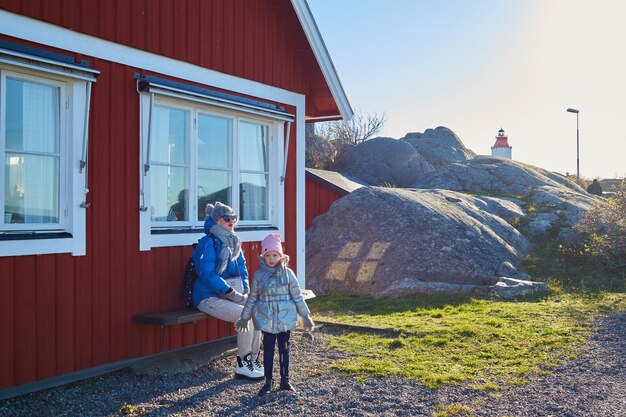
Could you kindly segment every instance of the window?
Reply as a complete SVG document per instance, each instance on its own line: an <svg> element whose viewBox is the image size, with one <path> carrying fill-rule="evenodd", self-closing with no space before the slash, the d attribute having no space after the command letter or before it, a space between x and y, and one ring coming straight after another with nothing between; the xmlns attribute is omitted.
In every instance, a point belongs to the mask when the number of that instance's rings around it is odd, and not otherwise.
<svg viewBox="0 0 626 417"><path fill-rule="evenodd" d="M5 164L4 181L4 219L3 230L64 230L64 216L60 216L60 209L64 205L65 191L60 185L66 182L60 169L65 163L65 152L60 138L66 134L62 131L66 117L64 109L60 104L60 97L66 97L65 84L46 79L30 77L6 72L2 75L1 88L4 102L3 123Z"/></svg>
<svg viewBox="0 0 626 417"><path fill-rule="evenodd" d="M143 208L146 216L142 221L141 247L145 250L155 246L169 246L191 244L203 234L206 204L218 201L234 207L239 216L237 231L243 240L258 240L269 230L282 230L282 185L280 175L283 158L283 138L284 122L180 98L142 94L142 157L146 162L142 162Z"/></svg>
<svg viewBox="0 0 626 417"><path fill-rule="evenodd" d="M81 205L85 200L85 171L79 168L79 161L84 161L82 150L86 140L84 133L90 84L96 71L88 70L72 73L77 66L39 62L38 58L0 49L0 146L4 167L0 172L2 218L0 218L0 256L72 252L76 255L85 255L85 213Z"/></svg>

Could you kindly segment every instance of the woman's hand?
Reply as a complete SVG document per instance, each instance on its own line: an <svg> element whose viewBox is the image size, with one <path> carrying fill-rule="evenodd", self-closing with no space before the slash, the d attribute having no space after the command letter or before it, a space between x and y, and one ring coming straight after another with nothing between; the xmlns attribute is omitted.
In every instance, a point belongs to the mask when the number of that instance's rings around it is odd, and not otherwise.
<svg viewBox="0 0 626 417"><path fill-rule="evenodd" d="M239 292L231 287L225 294L224 292L223 298L227 299L238 304L239 304L245 301L247 297L243 294Z"/></svg>

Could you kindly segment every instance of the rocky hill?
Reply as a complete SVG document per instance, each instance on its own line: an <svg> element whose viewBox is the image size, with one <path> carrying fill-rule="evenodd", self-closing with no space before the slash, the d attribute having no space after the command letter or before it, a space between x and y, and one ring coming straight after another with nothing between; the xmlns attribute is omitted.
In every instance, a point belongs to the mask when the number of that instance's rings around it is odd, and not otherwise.
<svg viewBox="0 0 626 417"><path fill-rule="evenodd" d="M356 177L371 185L409 187L423 175L434 170L432 166L408 143L391 138L378 137L364 142L357 146L346 150L336 162L337 169L347 175Z"/></svg>
<svg viewBox="0 0 626 417"><path fill-rule="evenodd" d="M382 185L386 187L363 187L335 202L328 213L317 218L307 236L307 286L320 293L336 290L373 294L377 296L444 292L517 294L546 289L543 285L510 280L529 277L516 272L522 257L531 250L532 241L546 238L567 241L577 239L572 227L599 199L561 175L517 161L488 156L475 156L450 129L439 127L420 133L409 133L403 139L379 138L367 141L352 149L343 159L343 172L372 185Z"/></svg>
<svg viewBox="0 0 626 417"><path fill-rule="evenodd" d="M456 134L448 128L440 126L434 129L427 129L424 133L416 132L408 134L402 139L415 148L419 154L423 156L433 167L438 168L445 166L453 162L465 161L476 156L473 151L465 147Z"/></svg>
<svg viewBox="0 0 626 417"><path fill-rule="evenodd" d="M567 241L574 238L570 229L579 221L581 216L598 201L598 197L588 193L581 187L561 175L517 161L496 157L478 156L467 161L451 163L439 170L424 174L412 185L417 188L438 189L446 189L481 195L495 195L515 198L517 203L528 215L527 219L529 237L540 237L548 233L555 233L558 240Z"/></svg>

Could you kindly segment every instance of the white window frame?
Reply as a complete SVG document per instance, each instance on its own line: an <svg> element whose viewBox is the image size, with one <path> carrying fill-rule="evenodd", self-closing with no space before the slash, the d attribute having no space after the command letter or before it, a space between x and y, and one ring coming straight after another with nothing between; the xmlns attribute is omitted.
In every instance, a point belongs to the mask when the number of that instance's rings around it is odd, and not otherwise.
<svg viewBox="0 0 626 417"><path fill-rule="evenodd" d="M231 120L232 149L232 194L230 203L239 215L239 182L242 169L239 165L241 149L239 143L239 123L244 122L259 124L267 127L269 135L269 149L268 202L270 206L268 211L269 219L260 221L244 220L238 222L236 232L244 242L261 241L269 232L284 233L284 183L280 180L284 163L284 139L285 121L225 108L192 100L156 94L140 93L140 140L141 146L139 166L140 184L140 250L149 250L154 247L184 246L195 243L204 235L203 221L195 223L187 221L152 222L150 211L151 195L150 168L146 173L145 165L148 158L148 137L150 118L150 106L164 106L190 111L190 124L188 128L190 160L190 189L196 190L197 156L198 114L227 118ZM189 212L192 217L197 211L197 197L194 192L190 197Z"/></svg>
<svg viewBox="0 0 626 417"><path fill-rule="evenodd" d="M83 147L87 138L85 130L88 115L87 106L91 82L96 80L91 76L98 71L88 70L83 73L72 73L77 67L3 50L0 62L0 113L0 149L4 166L5 162L5 130L4 126L6 103L5 87L7 76L56 86L60 87L59 108L60 150L59 181L59 223L54 225L37 224L16 226L0 224L0 257L11 256L64 253L81 256L86 254L86 215L84 207L86 196L86 170L82 169ZM0 203L4 208L4 187L5 167L0 174L0 183L3 189Z"/></svg>

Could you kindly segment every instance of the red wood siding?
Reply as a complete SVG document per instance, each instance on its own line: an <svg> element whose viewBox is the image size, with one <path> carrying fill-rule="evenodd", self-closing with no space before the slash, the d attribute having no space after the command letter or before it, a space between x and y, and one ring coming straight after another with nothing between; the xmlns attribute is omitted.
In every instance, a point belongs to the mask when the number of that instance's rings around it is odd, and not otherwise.
<svg viewBox="0 0 626 417"><path fill-rule="evenodd" d="M337 107L289 0L46 0L30 0L26 1L0 0L0 8L93 36L179 60L210 68L218 71L307 95L307 116L337 114Z"/></svg>
<svg viewBox="0 0 626 417"><path fill-rule="evenodd" d="M11 257L4 258L0 257L0 357L0 386L3 387L15 385L15 364L16 360L15 349L15 328L16 324L15 303L15 296L16 292L15 281L16 276L15 269L16 259Z"/></svg>
<svg viewBox="0 0 626 417"><path fill-rule="evenodd" d="M133 314L183 307L178 291L186 260L191 253L191 247L158 248L144 252L139 252L139 107L134 74L142 70L83 55L101 73L93 87L89 137L89 182L86 256L74 257L68 254L10 257L0 257L0 389L129 358L156 353L160 349L158 328L132 323ZM114 41L305 94L318 72L317 66L298 59L302 34L290 33L279 12L286 9L287 0L229 1L159 1L145 0L123 1L36 0L20 2L0 0L1 8ZM195 325L168 327L166 349L173 349L234 334L233 326L211 318ZM296 268L296 125L291 128L288 168L285 187L285 248L292 256L292 268ZM251 273L258 267L259 242L243 245ZM5 39L44 49L52 49L1 35ZM297 109L285 107L294 114ZM71 55L73 51L59 51Z"/></svg>
<svg viewBox="0 0 626 417"><path fill-rule="evenodd" d="M314 218L321 214L326 213L334 201L335 201L342 197L341 195L316 182L306 178L305 184L306 192L306 229L310 229Z"/></svg>

